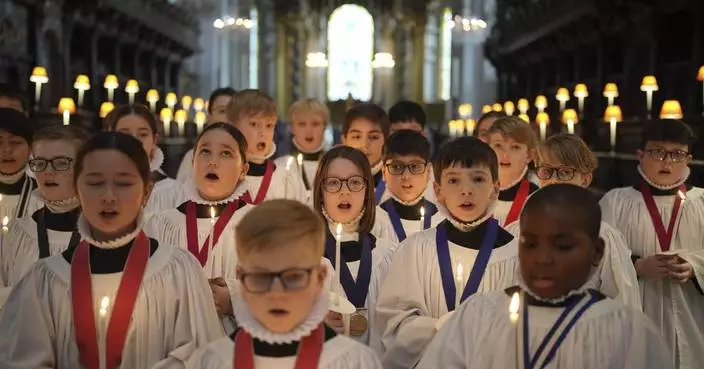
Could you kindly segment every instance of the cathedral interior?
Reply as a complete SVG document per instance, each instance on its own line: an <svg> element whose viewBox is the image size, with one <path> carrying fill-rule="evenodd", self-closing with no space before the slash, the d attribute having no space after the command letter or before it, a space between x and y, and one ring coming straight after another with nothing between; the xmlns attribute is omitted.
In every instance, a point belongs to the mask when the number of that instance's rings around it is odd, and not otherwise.
<svg viewBox="0 0 704 369"><path fill-rule="evenodd" d="M337 129L347 106L355 101L371 101L387 108L402 98L420 102L425 107L433 140L438 143L450 137L469 134L481 113L494 110L522 116L544 136L568 130L567 120L597 154L600 163L593 186L602 191L628 183L637 175L634 163L640 129L647 120L659 117L681 118L698 132L704 121L704 1L700 0L7 0L0 1L0 80L23 87L34 118L43 124L65 120L99 130L103 116L115 105L134 101L148 104L164 123L160 143L167 155L167 170L172 175L203 122L204 99L217 87L230 86L235 89L258 88L276 99L281 124L288 106L300 97L311 97L327 102L331 112L329 141L337 140ZM704 142L694 144L693 183L704 183ZM284 124L277 125L277 141L284 143L288 134Z"/></svg>

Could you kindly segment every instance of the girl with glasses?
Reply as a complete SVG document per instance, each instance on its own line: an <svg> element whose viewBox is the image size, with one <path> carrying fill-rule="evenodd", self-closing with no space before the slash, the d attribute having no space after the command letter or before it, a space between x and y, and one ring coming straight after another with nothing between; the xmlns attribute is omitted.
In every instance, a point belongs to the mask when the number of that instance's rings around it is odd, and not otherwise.
<svg viewBox="0 0 704 369"><path fill-rule="evenodd" d="M37 262L16 285L0 316L0 365L3 369L38 368L132 368L136 369L182 367L196 349L223 336L205 279L196 261L183 250L147 237L143 231L143 207L149 195L149 162L140 142L129 135L103 132L96 135L81 148L76 156L73 180L82 209L78 222L78 229L82 240L78 246Z"/></svg>
<svg viewBox="0 0 704 369"><path fill-rule="evenodd" d="M374 189L374 184L368 160L361 151L347 146L338 146L327 152L321 159L314 184L314 208L327 219L328 230L326 238L325 256L334 266L336 254L336 230L338 223L342 229L340 270L334 272L340 273L340 279L344 294L357 309L357 313L352 316L350 332L352 336L376 350L380 350L380 333L383 328L375 326L374 315L368 311L375 308L379 290L385 276L395 244L388 238L372 229L382 229L381 225L375 226L376 212ZM339 332L343 329L342 317L336 313L330 313L327 320L328 324ZM388 236L390 228L388 224L382 227Z"/></svg>
<svg viewBox="0 0 704 369"><path fill-rule="evenodd" d="M575 135L569 134L559 134L550 137L538 146L537 159L537 175L540 181L541 188L560 183L571 184L586 188L591 184L593 173L597 167L597 159L582 139ZM592 272L590 282L592 287L610 297L639 309L641 308L641 301L636 274L630 259L630 249L622 233L607 223L602 221L600 226L599 237L605 242L604 256ZM512 233L518 236L521 225L517 222L505 228Z"/></svg>
<svg viewBox="0 0 704 369"><path fill-rule="evenodd" d="M159 139L157 119L146 106L138 104L120 106L111 112L104 120L105 130L125 133L133 136L142 142L143 147L150 160L150 175L153 186L149 200L145 207L145 212L150 213L174 208L184 201L184 196L181 183L167 176L161 168L165 156L157 144Z"/></svg>
<svg viewBox="0 0 704 369"><path fill-rule="evenodd" d="M29 161L29 167L35 175L38 186L37 195L44 200L44 206L30 215L12 220L0 246L0 287L10 287L16 284L36 261L62 252L77 245L80 238L76 230L77 219L80 213L79 203L73 183L73 167L77 151L90 135L78 126L48 126L37 132L33 140L33 159Z"/></svg>
<svg viewBox="0 0 704 369"><path fill-rule="evenodd" d="M234 312L239 328L232 338L223 338L198 351L190 360L187 367L195 369L268 369L310 368L331 369L382 369L378 359L369 348L338 333L323 323L331 299L327 287L333 274L324 258L326 225L321 217L310 207L295 200L276 199L264 202L245 215L236 228L238 289L233 302ZM283 214L287 221L280 221Z"/></svg>
<svg viewBox="0 0 704 369"><path fill-rule="evenodd" d="M194 147L193 174L183 186L187 200L176 208L157 213L150 219L146 228L148 232L161 242L188 250L199 262L206 277L210 279L213 294L218 312L223 318L227 333L231 333L234 326L228 318L231 314L231 296L233 292L237 259L234 240L234 228L244 214L255 206L246 203L241 198L247 190L245 178L248 166L246 159L247 144L244 137L236 127L226 123L210 123L196 139Z"/></svg>

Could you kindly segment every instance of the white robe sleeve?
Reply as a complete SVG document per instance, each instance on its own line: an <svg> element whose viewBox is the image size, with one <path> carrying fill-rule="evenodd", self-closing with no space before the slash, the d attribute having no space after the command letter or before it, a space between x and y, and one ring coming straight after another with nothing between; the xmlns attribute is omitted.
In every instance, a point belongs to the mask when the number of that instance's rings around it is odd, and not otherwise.
<svg viewBox="0 0 704 369"><path fill-rule="evenodd" d="M600 291L606 295L624 303L638 310L642 310L642 306L639 287L636 273L631 260L631 252L626 240L622 233L608 224L609 223L602 222L600 230L600 235L605 244L605 251L597 273L601 282Z"/></svg>
<svg viewBox="0 0 704 369"><path fill-rule="evenodd" d="M187 200L182 188L183 184L176 180L169 178L164 179L155 183L146 206L144 208L145 213L154 213L175 208Z"/></svg>
<svg viewBox="0 0 704 369"><path fill-rule="evenodd" d="M195 150L191 149L186 152L180 164L177 174L177 180L182 183L186 183L188 179L192 177L192 164L194 155L194 151Z"/></svg>

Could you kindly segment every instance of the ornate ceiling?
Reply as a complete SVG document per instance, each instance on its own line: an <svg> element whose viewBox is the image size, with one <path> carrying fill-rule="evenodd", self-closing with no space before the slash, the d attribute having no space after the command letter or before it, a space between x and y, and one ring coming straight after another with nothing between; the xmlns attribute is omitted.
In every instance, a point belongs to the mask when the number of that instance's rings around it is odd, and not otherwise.
<svg viewBox="0 0 704 369"><path fill-rule="evenodd" d="M273 4L277 12L297 12L301 10L301 5L306 3L311 10L328 10L333 9L341 5L350 3L357 4L370 8L372 13L379 12L398 11L416 13L425 13L427 5L436 0L268 0Z"/></svg>

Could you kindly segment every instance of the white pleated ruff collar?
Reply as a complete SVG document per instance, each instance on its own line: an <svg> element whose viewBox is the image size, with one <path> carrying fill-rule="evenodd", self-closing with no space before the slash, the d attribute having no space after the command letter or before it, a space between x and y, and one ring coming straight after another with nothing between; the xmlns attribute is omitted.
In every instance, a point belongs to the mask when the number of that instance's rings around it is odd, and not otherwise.
<svg viewBox="0 0 704 369"><path fill-rule="evenodd" d="M153 157L150 161L150 171L152 172L156 171L161 170L161 166L163 165L164 159L164 155L162 150L157 146L154 151Z"/></svg>
<svg viewBox="0 0 704 369"><path fill-rule="evenodd" d="M526 284L519 270L518 273L518 284L521 289L527 293L536 300L552 304L557 304L561 303L565 301L571 297L577 295L581 295L585 293L591 289L596 290L600 289L598 287L599 281L596 277L596 272L599 267L593 267L591 272L587 280L587 282L580 287L574 290L569 291L568 293L560 297L553 299L549 299L541 297L534 293L530 289Z"/></svg>
<svg viewBox="0 0 704 369"><path fill-rule="evenodd" d="M463 222L456 219L444 205L438 202L436 205L438 212L441 216L449 221L454 227L463 232L468 232L472 230L484 222L488 219L493 216L494 210L496 206L496 199L489 204L487 210L483 216L475 220L468 222Z"/></svg>
<svg viewBox="0 0 704 369"><path fill-rule="evenodd" d="M186 181L183 187L185 198L190 201L203 205L216 205L225 204L241 198L247 191L248 187L246 179L238 183L234 191L227 197L223 199L214 201L203 199L196 187L195 181L191 175Z"/></svg>
<svg viewBox="0 0 704 369"><path fill-rule="evenodd" d="M677 188L686 182L691 172L689 167L686 167L686 170L682 179L673 184L667 185L660 185L655 183L645 174L640 165L638 164L637 169L639 173L645 182L654 188L665 191L670 190Z"/></svg>
<svg viewBox="0 0 704 369"><path fill-rule="evenodd" d="M301 148L294 137L292 141L293 146L301 153L306 154L312 154L317 153L323 151L326 145L325 139L321 140L321 143L319 147L312 151L307 151Z"/></svg>
<svg viewBox="0 0 704 369"><path fill-rule="evenodd" d="M528 171L528 166L526 165L523 170L523 171L519 177L511 183L505 186L502 184L500 184L500 191L503 191L511 188L515 186L519 183L525 178Z"/></svg>
<svg viewBox="0 0 704 369"><path fill-rule="evenodd" d="M364 208L359 215L350 221L345 223L339 223L332 219L323 206L321 210L322 214L326 220L329 228L332 234L335 235L336 231L337 224L341 224L343 233L348 234L352 234L357 232L359 228L359 224L361 220L365 213Z"/></svg>
<svg viewBox="0 0 704 369"><path fill-rule="evenodd" d="M237 281L237 291L241 291L233 298L233 311L238 325L253 337L269 344L286 344L299 341L304 337L308 336L323 322L328 310L329 300L328 288L323 287L320 293L317 297L312 309L303 321L291 331L286 333L274 333L270 331L259 322L249 310L249 308L241 294L244 290L239 281ZM324 285L331 283L333 273L328 271ZM321 261L321 265L327 267L325 263Z"/></svg>
<svg viewBox="0 0 704 369"><path fill-rule="evenodd" d="M116 249L128 244L130 242L141 232L144 225L144 217L142 213L140 213L137 218L135 229L129 233L114 239L106 241L98 241L93 238L90 226L84 216L81 214L78 219L77 226L81 239L101 249Z"/></svg>

